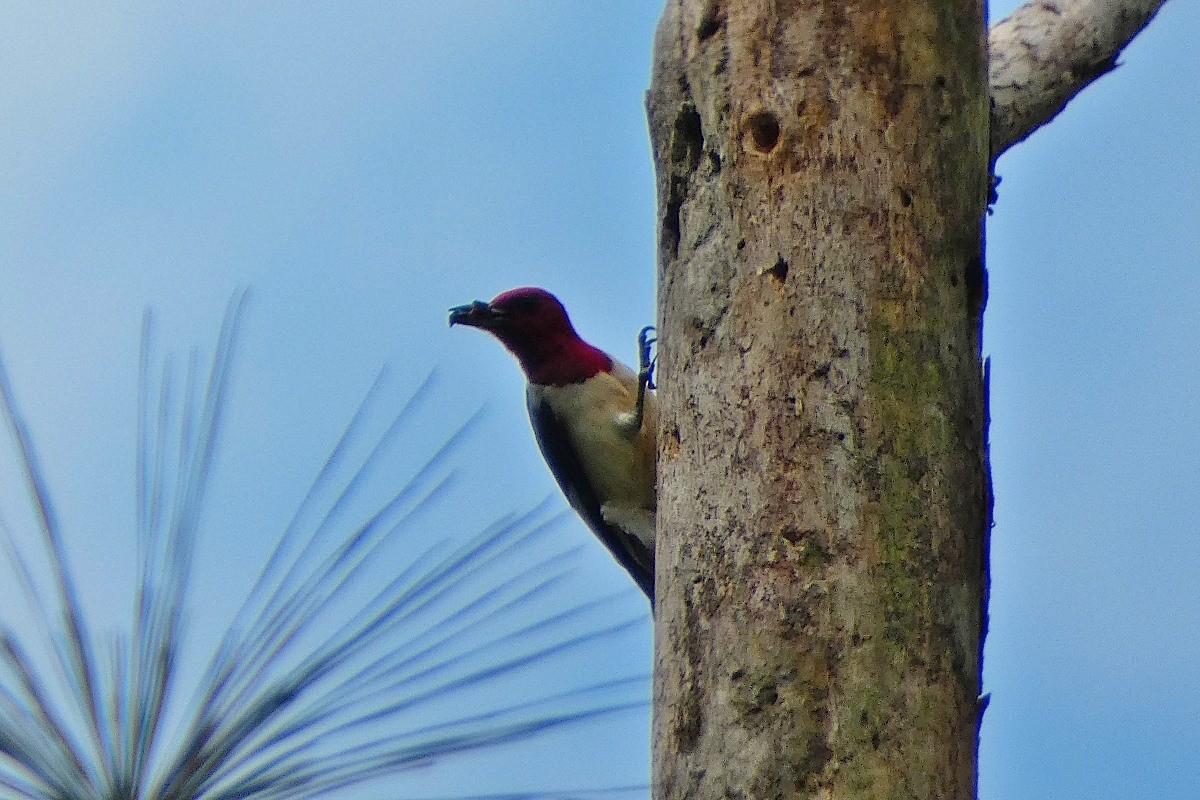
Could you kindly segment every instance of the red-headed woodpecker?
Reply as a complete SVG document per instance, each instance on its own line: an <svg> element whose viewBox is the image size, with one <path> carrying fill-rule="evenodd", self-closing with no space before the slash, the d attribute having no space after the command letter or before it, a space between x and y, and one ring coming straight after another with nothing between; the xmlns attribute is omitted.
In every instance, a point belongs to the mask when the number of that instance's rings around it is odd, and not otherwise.
<svg viewBox="0 0 1200 800"><path fill-rule="evenodd" d="M527 408L538 445L552 473L573 508L654 603L654 546L656 499L656 456L657 400L648 389L651 367L647 329L639 336L641 369L638 373L578 337L560 300L539 288L517 288L501 294L488 303L480 301L450 309L449 323L479 328L491 333L516 357L527 378Z"/></svg>

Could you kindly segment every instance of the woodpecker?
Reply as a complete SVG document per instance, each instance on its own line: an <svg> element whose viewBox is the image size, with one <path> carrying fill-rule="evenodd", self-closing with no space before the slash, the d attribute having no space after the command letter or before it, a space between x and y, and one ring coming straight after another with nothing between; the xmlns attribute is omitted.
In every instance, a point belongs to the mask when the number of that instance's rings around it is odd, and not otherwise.
<svg viewBox="0 0 1200 800"><path fill-rule="evenodd" d="M561 301L541 288L524 287L504 292L489 302L478 301L449 309L449 323L475 327L489 332L516 357L528 381L526 392L527 407L535 438L555 480L574 509L653 603L656 494L656 434L659 407L652 391L651 328L644 328L639 336L639 373L579 338Z"/></svg>

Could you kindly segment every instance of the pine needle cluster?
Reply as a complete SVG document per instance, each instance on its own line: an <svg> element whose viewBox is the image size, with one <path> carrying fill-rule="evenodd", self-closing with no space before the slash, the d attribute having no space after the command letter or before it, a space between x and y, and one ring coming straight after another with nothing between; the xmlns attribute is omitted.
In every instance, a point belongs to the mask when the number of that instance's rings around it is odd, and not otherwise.
<svg viewBox="0 0 1200 800"><path fill-rule="evenodd" d="M35 532L4 530L5 560L21 589L28 608L0 610L0 796L45 800L214 800L343 797L349 788L598 717L645 706L646 675L580 679L573 688L533 697L484 696L479 687L591 647L601 648L644 620L612 618L612 597L595 597L549 611L544 600L569 571L574 551L555 546L551 531L562 514L544 506L502 518L463 542L431 541L419 517L443 496L453 471L451 461L473 422L462 425L416 469L400 489L362 518L349 517L352 500L430 383L420 386L380 438L362 447L364 421L377 399L379 380L341 433L201 672L198 685L184 686L181 672L195 552L229 390L230 371L246 296L233 298L207 371L194 351L181 377L156 355L152 317L143 326L136 476L137 562L128 631L107 636L90 626L68 559L66 537L7 374L0 364L0 411L9 429L34 512ZM529 791L523 798L645 794L644 786L588 792ZM384 580L374 567L384 552L406 554ZM10 623L19 612L46 640L32 643Z"/></svg>

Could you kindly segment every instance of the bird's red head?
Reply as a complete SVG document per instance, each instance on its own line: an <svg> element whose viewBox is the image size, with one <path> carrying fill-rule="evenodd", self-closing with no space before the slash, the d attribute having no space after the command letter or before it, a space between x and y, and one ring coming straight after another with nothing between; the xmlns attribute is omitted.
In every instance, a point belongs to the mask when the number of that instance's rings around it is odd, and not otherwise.
<svg viewBox="0 0 1200 800"><path fill-rule="evenodd" d="M583 341L576 333L562 304L555 296L540 288L524 287L503 292L488 303L480 301L450 309L449 325L460 324L488 331L516 356L531 383L547 385L563 385L580 382L597 374L611 369L611 359L603 352Z"/></svg>

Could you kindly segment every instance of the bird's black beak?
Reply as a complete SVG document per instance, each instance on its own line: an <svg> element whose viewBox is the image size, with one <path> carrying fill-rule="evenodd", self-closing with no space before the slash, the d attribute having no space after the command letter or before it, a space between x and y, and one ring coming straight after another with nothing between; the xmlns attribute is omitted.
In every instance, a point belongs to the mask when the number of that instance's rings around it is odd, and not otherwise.
<svg viewBox="0 0 1200 800"><path fill-rule="evenodd" d="M449 310L449 325L461 324L467 326L487 329L491 327L502 315L489 304L478 300L468 304L454 307Z"/></svg>

